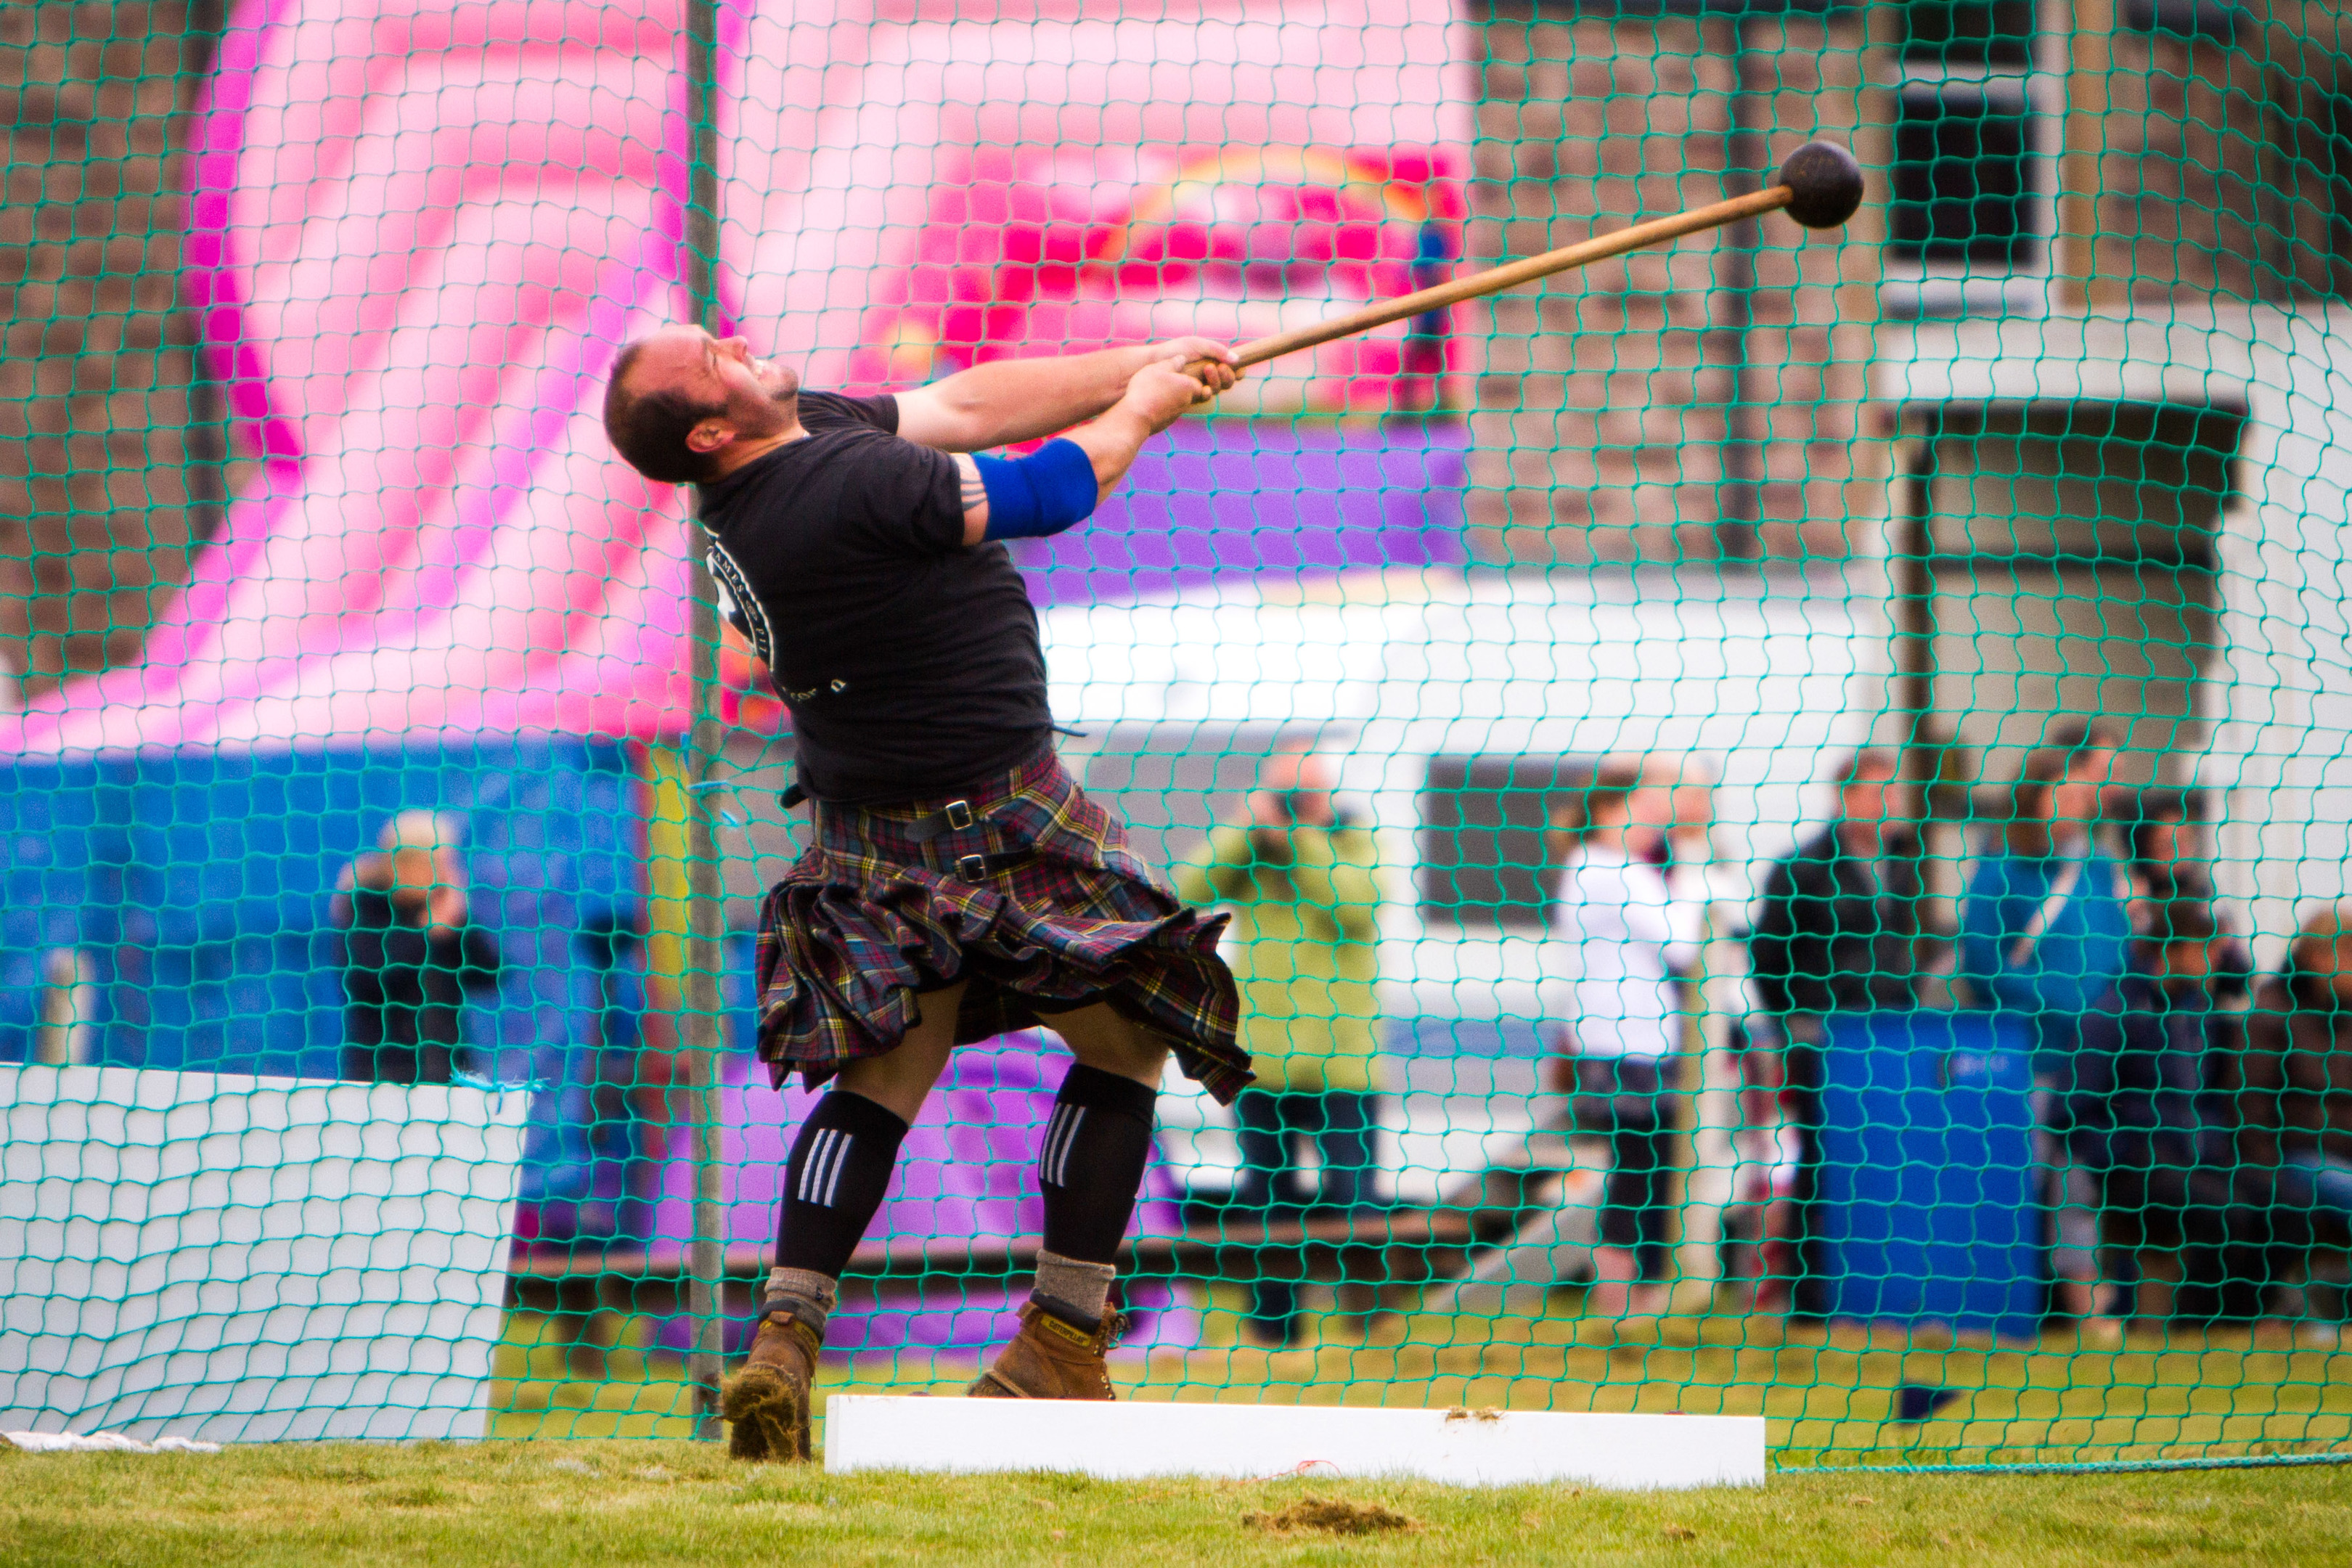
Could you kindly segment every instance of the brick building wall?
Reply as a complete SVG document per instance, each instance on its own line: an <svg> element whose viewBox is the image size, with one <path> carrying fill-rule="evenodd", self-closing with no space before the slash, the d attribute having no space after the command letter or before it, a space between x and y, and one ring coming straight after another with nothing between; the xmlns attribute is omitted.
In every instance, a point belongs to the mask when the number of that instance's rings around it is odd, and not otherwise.
<svg viewBox="0 0 2352 1568"><path fill-rule="evenodd" d="M1777 216L1748 232L1715 231L1581 270L1464 312L1462 330L1485 342L1472 423L1471 554L1491 563L1711 558L1717 555L1844 553L1854 486L1873 483L1874 447L1853 439L1862 431L1881 235L1874 202L1842 233L1809 238ZM1719 198L1744 155L1768 172L1787 151L1814 133L1853 142L1868 115L1862 17L1555 17L1541 10L1471 29L1479 93L1472 159L1470 260L1487 266Z"/></svg>
<svg viewBox="0 0 2352 1568"><path fill-rule="evenodd" d="M1762 554L1781 559L1847 554L1884 513L1888 450L1868 403L1885 239L1885 209L1874 177L1861 210L1838 231L1807 231L1779 216L1764 219L1744 341L1741 399L1761 457L1756 544ZM1844 16L1835 23L1797 15L1745 19L1745 84L1762 135L1767 170L1790 150L1815 136L1827 136L1853 149L1867 171L1886 162L1885 94L1864 72L1871 59L1862 16Z"/></svg>
<svg viewBox="0 0 2352 1568"><path fill-rule="evenodd" d="M2277 293L2276 252L2283 210L2276 116L2266 91L2266 72L2243 52L2174 37L2121 33L2111 40L2104 143L2097 163L2095 275L2138 300L2162 300L2179 290L2216 293L2244 301Z"/></svg>
<svg viewBox="0 0 2352 1568"><path fill-rule="evenodd" d="M218 418L192 354L194 331L177 299L183 214L180 148L215 25L210 0L130 0L77 3L0 4L0 104L7 114L0 192L0 661L35 691L68 674L136 661L146 629L184 579L191 550L215 526L223 488Z"/></svg>
<svg viewBox="0 0 2352 1568"><path fill-rule="evenodd" d="M2096 229L2092 299L2101 304L2210 296L2232 301L2273 301L2352 295L2352 264L2342 230L2352 215L2347 93L2352 91L2352 69L2336 51L2251 27L2231 42L2127 29L2116 32L2108 45L2095 204Z"/></svg>
<svg viewBox="0 0 2352 1568"><path fill-rule="evenodd" d="M2085 30L2073 38L2063 269L2074 284L2067 302L2102 311L2163 300L2280 303L2352 298L2352 25L2334 0L2263 0L2231 7L2170 0L2083 0Z"/></svg>

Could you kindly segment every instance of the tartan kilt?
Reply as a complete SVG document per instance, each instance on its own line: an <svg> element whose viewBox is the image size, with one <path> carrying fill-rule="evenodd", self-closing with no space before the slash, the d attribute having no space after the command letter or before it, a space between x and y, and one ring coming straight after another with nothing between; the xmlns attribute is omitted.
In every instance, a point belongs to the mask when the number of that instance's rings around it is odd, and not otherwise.
<svg viewBox="0 0 2352 1568"><path fill-rule="evenodd" d="M1050 1022L1050 1015L1100 1001L1164 1039L1185 1072L1226 1103L1253 1080L1248 1054L1237 1045L1238 990L1216 947L1226 920L1184 907L1164 879L1133 855L1119 826L1079 789L1048 745L1025 763L958 795L881 807L814 804L816 837L766 897L757 946L758 1050L778 1088L796 1070L813 1089L850 1061L891 1051L920 1017L919 994L969 980L953 1037L960 1045ZM909 831L955 798L970 802L975 825L919 843ZM1024 853L1027 858L993 875L966 881L953 870L961 857Z"/></svg>

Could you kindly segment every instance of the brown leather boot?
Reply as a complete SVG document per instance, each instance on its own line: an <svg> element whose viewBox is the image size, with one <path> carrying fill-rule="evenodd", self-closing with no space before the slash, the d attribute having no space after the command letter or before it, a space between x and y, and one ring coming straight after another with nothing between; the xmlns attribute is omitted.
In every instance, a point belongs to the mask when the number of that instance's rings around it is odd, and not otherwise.
<svg viewBox="0 0 2352 1568"><path fill-rule="evenodd" d="M811 1389L821 1343L824 1317L814 1307L790 1297L769 1298L744 1368L723 1385L720 1411L730 1425L730 1452L733 1458L756 1461L802 1462L811 1458Z"/></svg>
<svg viewBox="0 0 2352 1568"><path fill-rule="evenodd" d="M1061 1319L1034 1300L1021 1310L1022 1329L998 1355L990 1369L968 1388L968 1396L1109 1401L1116 1397L1108 1375L1106 1354L1126 1325L1123 1314L1108 1313L1099 1327L1091 1331Z"/></svg>

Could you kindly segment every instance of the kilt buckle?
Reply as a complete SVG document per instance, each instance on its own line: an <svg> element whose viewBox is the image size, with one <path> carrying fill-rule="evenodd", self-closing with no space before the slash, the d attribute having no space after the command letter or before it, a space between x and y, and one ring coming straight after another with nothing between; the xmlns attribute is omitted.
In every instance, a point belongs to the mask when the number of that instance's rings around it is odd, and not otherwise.
<svg viewBox="0 0 2352 1568"><path fill-rule="evenodd" d="M1019 848L993 854L968 854L957 858L953 863L955 875L965 881L977 883L1012 871L1034 858L1034 848Z"/></svg>
<svg viewBox="0 0 2352 1568"><path fill-rule="evenodd" d="M917 843L927 843L950 833L967 831L984 823L986 817L975 810L968 799L960 798L946 803L940 809L919 817L903 829L906 837Z"/></svg>

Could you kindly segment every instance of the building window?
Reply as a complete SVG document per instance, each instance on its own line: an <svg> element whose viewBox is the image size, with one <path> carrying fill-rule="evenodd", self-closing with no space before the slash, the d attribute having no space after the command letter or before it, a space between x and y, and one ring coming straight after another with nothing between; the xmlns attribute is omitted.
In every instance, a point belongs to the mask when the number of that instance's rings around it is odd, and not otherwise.
<svg viewBox="0 0 2352 1568"><path fill-rule="evenodd" d="M2242 18L2249 19L2235 0L2125 0L2117 15L2123 27L2142 32L2160 32L2184 37L2200 37L2225 45L2234 42Z"/></svg>
<svg viewBox="0 0 2352 1568"><path fill-rule="evenodd" d="M1417 900L1425 921L1434 930L1538 931L1547 925L1556 881L1547 831L1551 807L1562 791L1581 790L1594 774L1592 759L1513 755L1431 757L1420 799Z"/></svg>
<svg viewBox="0 0 2352 1568"><path fill-rule="evenodd" d="M2287 158L2288 216L2284 226L2289 248L2284 268L2294 291L2338 300L2352 299L2352 95L2309 89L2290 100L2282 140Z"/></svg>
<svg viewBox="0 0 2352 1568"><path fill-rule="evenodd" d="M2352 296L2352 96L2333 95L2328 98L2323 116L2314 129L2312 153L2315 169L2326 187L2326 237L2328 292L2338 298Z"/></svg>
<svg viewBox="0 0 2352 1568"><path fill-rule="evenodd" d="M1904 7L1904 50L1906 60L2029 68L2032 64L2035 23L2033 0L1918 0Z"/></svg>
<svg viewBox="0 0 2352 1568"><path fill-rule="evenodd" d="M2049 235L2053 226L2048 103L2057 86L2040 80L2035 70L2041 44L2032 0L1923 0L1904 7L1888 238L1896 277L1904 281L2014 277L2045 272Z"/></svg>
<svg viewBox="0 0 2352 1568"><path fill-rule="evenodd" d="M1899 252L1924 262L1986 263L2014 268L2031 262L2034 247L2032 123L2020 92L2012 97L2000 83L1906 80L1899 98L1889 236Z"/></svg>

